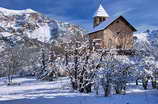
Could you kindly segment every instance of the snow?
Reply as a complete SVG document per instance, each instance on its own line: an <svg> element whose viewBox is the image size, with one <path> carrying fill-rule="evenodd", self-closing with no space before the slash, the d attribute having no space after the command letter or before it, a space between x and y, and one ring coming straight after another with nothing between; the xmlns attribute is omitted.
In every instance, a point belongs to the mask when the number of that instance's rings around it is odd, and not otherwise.
<svg viewBox="0 0 158 104"><path fill-rule="evenodd" d="M48 17L41 14L31 9L21 10L11 10L3 8L0 7L0 16L1 20L0 27L1 33L2 35L2 31L5 37L13 37L19 36L23 38L23 36L29 36L29 38L37 39L40 41L44 42L48 42L55 41L56 38L61 38L60 40L68 37L66 36L72 36L76 34L85 34L85 30L80 28L79 26L73 25L68 23L60 22L56 20L48 18Z"/></svg>
<svg viewBox="0 0 158 104"><path fill-rule="evenodd" d="M2 36L4 37L8 37L14 35L8 32L1 32Z"/></svg>
<svg viewBox="0 0 158 104"><path fill-rule="evenodd" d="M133 36L137 37L138 40L142 42L149 42L148 39L149 34L147 33L135 33Z"/></svg>
<svg viewBox="0 0 158 104"><path fill-rule="evenodd" d="M108 13L107 12L103 7L100 3L100 5L98 9L94 15L94 17L98 17L96 16L101 17L109 17Z"/></svg>
<svg viewBox="0 0 158 104"><path fill-rule="evenodd" d="M4 51L4 47L0 45L0 52Z"/></svg>
<svg viewBox="0 0 158 104"><path fill-rule="evenodd" d="M30 34L28 34L28 37L31 38L36 39L43 42L48 42L49 41L51 37L51 33L50 28L48 25L48 24L43 25L45 26L41 26Z"/></svg>
<svg viewBox="0 0 158 104"><path fill-rule="evenodd" d="M0 12L4 14L4 15L8 15L9 16L18 14L18 15L22 14L21 15L25 13L35 13L37 12L31 9L19 10L12 10L0 7Z"/></svg>
<svg viewBox="0 0 158 104"><path fill-rule="evenodd" d="M147 33L136 33L132 36L136 37L136 39L135 46L137 50L142 50L151 51L152 47L151 43L149 39L149 34Z"/></svg>
<svg viewBox="0 0 158 104"><path fill-rule="evenodd" d="M0 104L157 104L158 100L158 91L156 90L143 90L142 87L138 86L139 87L135 87L134 83L130 84L129 86L130 86L128 90L126 95L113 95L109 97L97 96L93 93L88 94L78 93L71 90L69 84L69 79L67 78L60 78L57 80L52 82L42 81L37 81L36 79L32 78L16 78L15 77L14 82L19 83L21 83L21 85L7 86L3 83L6 80L4 79L0 79Z"/></svg>

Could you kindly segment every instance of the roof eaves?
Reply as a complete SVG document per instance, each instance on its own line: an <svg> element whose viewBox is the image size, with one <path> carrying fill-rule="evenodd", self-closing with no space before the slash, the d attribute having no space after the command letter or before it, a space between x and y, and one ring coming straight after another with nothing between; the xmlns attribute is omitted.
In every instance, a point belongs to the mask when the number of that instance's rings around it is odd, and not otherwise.
<svg viewBox="0 0 158 104"><path fill-rule="evenodd" d="M105 30L106 29L101 29L96 31L86 34L89 35L90 35L97 32Z"/></svg>

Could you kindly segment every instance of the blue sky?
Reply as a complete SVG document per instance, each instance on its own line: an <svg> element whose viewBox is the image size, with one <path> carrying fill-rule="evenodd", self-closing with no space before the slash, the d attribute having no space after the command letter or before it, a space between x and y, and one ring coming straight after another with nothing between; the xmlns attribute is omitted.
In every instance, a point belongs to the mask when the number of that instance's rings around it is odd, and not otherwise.
<svg viewBox="0 0 158 104"><path fill-rule="evenodd" d="M75 24L79 25L86 28L87 29L89 29L89 27L92 23L92 17L99 5L99 0L0 0L0 7L2 7L10 9L25 9L30 8L34 10L38 11L48 16L62 21L66 21ZM131 23L138 29L145 28L157 28L158 26L158 0L104 0L102 4L107 11L111 17L122 15Z"/></svg>

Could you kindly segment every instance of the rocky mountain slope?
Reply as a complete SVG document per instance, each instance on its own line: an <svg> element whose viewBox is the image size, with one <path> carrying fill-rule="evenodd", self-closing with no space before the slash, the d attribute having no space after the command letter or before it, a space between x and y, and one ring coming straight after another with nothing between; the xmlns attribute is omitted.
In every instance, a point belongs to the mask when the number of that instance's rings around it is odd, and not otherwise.
<svg viewBox="0 0 158 104"><path fill-rule="evenodd" d="M19 43L32 40L36 41L49 43L53 41L54 39L58 39L63 37L67 37L78 34L84 34L85 32L86 31L77 26L64 22L60 22L56 20L51 19L46 16L45 16L42 14L30 9L22 10L9 10L4 8L0 8L0 40L7 40L14 44L19 42ZM0 47L3 47L1 44Z"/></svg>
<svg viewBox="0 0 158 104"><path fill-rule="evenodd" d="M41 55L41 48L44 47L48 49L45 49L47 55L48 57L50 46L59 40L64 41L76 35L81 35L85 34L85 30L79 27L65 22L61 22L57 20L52 19L36 11L30 9L22 10L11 10L3 8L0 8L0 76L3 76L7 74L7 70L9 70L8 66L6 65L11 65L15 64L16 73L17 71L23 69L28 70L32 68L35 69L35 67L40 67L40 62L38 62Z"/></svg>

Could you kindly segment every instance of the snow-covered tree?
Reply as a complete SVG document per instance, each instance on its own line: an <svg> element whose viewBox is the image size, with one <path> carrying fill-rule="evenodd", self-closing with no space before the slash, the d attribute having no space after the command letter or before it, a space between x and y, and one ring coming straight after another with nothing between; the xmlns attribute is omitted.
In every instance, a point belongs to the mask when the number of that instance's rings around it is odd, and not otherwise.
<svg viewBox="0 0 158 104"><path fill-rule="evenodd" d="M1 57L3 60L2 64L6 65L4 67L6 68L6 72L8 79L8 85L12 84L12 81L13 75L17 75L16 74L20 69L20 67L21 69L23 65L26 65L26 58L24 56L24 48L22 47L10 47L6 49L3 55L3 57Z"/></svg>
<svg viewBox="0 0 158 104"><path fill-rule="evenodd" d="M96 74L98 77L96 78L100 78L99 80L102 87L104 91L104 96L108 96L111 94L111 90L112 86L114 88L116 93L118 94L125 93L127 84L130 80L132 74L131 74L133 69L132 68L132 64L128 57L126 56L120 56L115 54L111 54L113 53L111 52L108 53L103 56L105 57L103 57L101 62L102 62L99 69ZM97 81L96 83L98 83Z"/></svg>
<svg viewBox="0 0 158 104"><path fill-rule="evenodd" d="M153 36L150 36L150 32L146 32L148 33L136 34L136 36L137 38L135 42L134 47L136 51L136 55L137 56L133 57L133 60L135 64L135 70L134 75L136 79L137 77L136 82L137 85L138 83L138 79L141 79L143 84L144 89L147 89L148 81L150 78L152 81L153 88L157 87L156 86L157 70L156 61L157 63L157 53L156 49L157 49L156 45L154 45L155 43L155 39L149 39Z"/></svg>

